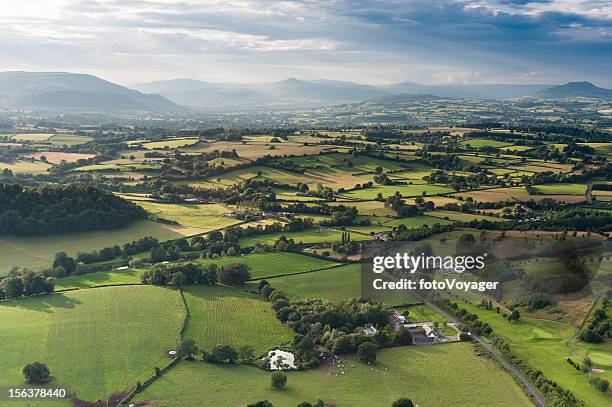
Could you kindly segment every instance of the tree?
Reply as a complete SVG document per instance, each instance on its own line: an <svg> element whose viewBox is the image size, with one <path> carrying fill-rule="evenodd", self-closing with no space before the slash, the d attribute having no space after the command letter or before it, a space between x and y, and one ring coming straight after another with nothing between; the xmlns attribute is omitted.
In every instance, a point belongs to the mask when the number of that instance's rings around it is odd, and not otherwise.
<svg viewBox="0 0 612 407"><path fill-rule="evenodd" d="M407 328L403 327L400 327L397 332L395 338L395 343L401 345L408 345L412 344L412 337L410 332Z"/></svg>
<svg viewBox="0 0 612 407"><path fill-rule="evenodd" d="M186 280L185 276L183 272L177 272L173 274L170 283L173 285L177 288L179 288L183 285L184 285Z"/></svg>
<svg viewBox="0 0 612 407"><path fill-rule="evenodd" d="M194 356L198 351L198 347L193 339L188 338L180 342L178 346L177 353L179 357L183 357L187 359L192 360Z"/></svg>
<svg viewBox="0 0 612 407"><path fill-rule="evenodd" d="M312 403L311 403L307 401L304 401L300 403L296 406L299 407L313 407Z"/></svg>
<svg viewBox="0 0 612 407"><path fill-rule="evenodd" d="M414 405L412 401L410 399L406 398L400 398L392 403L392 407L414 407Z"/></svg>
<svg viewBox="0 0 612 407"><path fill-rule="evenodd" d="M65 270L66 274L73 274L76 270L76 263L74 259L68 256L65 251L55 253L55 258L53 264L53 268L61 267Z"/></svg>
<svg viewBox="0 0 612 407"><path fill-rule="evenodd" d="M273 407L273 405L270 401L266 400L262 400L264 401L259 401L255 403L248 404L247 407Z"/></svg>
<svg viewBox="0 0 612 407"><path fill-rule="evenodd" d="M33 363L26 365L23 370L23 373L27 383L34 384L43 384L48 382L51 378L50 371L46 365L37 361Z"/></svg>
<svg viewBox="0 0 612 407"><path fill-rule="evenodd" d="M285 386L287 382L287 375L281 372L274 372L271 376L271 386L275 389L279 390L285 387Z"/></svg>
<svg viewBox="0 0 612 407"><path fill-rule="evenodd" d="M247 345L242 345L238 350L238 355L242 360L242 364L243 362L244 364L245 360L251 360L255 357L253 348L251 346Z"/></svg>
<svg viewBox="0 0 612 407"><path fill-rule="evenodd" d="M21 278L17 277L7 277L0 282L0 286L5 294L6 298L11 299L20 298L23 294L23 284Z"/></svg>
<svg viewBox="0 0 612 407"><path fill-rule="evenodd" d="M376 361L376 356L377 346L370 342L365 342L358 346L357 354L360 359L361 360L366 363L372 363Z"/></svg>
<svg viewBox="0 0 612 407"><path fill-rule="evenodd" d="M522 318L518 309L514 309L508 318L509 321L518 321Z"/></svg>

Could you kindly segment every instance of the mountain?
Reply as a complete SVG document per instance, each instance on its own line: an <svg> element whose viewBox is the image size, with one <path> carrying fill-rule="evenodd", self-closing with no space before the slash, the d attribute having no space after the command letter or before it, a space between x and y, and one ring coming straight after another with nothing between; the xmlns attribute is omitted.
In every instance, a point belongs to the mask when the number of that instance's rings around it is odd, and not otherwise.
<svg viewBox="0 0 612 407"><path fill-rule="evenodd" d="M599 87L587 81L581 82L570 82L566 84L551 87L536 93L536 96L543 98L564 98L579 97L603 99L612 99L612 90Z"/></svg>
<svg viewBox="0 0 612 407"><path fill-rule="evenodd" d="M304 81L294 78L290 78L282 81L266 83L252 84L212 83L187 79L177 79L132 85L133 88L142 91L159 93L176 103L198 108L219 108L236 107L259 108L290 107L311 107L361 101L388 94L387 92L375 86L359 84L351 82L326 80Z"/></svg>
<svg viewBox="0 0 612 407"><path fill-rule="evenodd" d="M407 93L414 94L431 94L443 97L483 99L503 99L530 96L534 95L538 91L545 89L551 86L550 84L536 84L532 85L516 84L485 84L463 85L422 85L410 82L404 82L383 86L381 88L393 94Z"/></svg>
<svg viewBox="0 0 612 407"><path fill-rule="evenodd" d="M61 72L30 72L13 71L9 72L0 72L0 107L32 110L53 111L57 110L82 111L178 111L182 108L160 95L154 94L147 94L115 84L92 75Z"/></svg>

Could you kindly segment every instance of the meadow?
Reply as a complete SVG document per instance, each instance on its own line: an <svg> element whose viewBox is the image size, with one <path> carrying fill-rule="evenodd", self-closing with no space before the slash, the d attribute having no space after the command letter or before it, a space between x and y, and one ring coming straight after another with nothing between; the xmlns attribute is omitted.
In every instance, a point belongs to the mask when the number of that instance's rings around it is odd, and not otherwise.
<svg viewBox="0 0 612 407"><path fill-rule="evenodd" d="M495 148L505 147L511 149L513 148L512 143L502 141L487 139L465 139L460 142L461 145L468 146L468 145L474 148L492 147Z"/></svg>
<svg viewBox="0 0 612 407"><path fill-rule="evenodd" d="M409 397L420 407L454 406L461 407L490 405L492 399L497 407L531 406L531 401L504 371L493 364L475 355L471 344L463 343L446 345L392 348L379 351L375 366L366 365L352 357L342 358L341 365L302 371L287 372L288 380L286 389L279 391L270 388L270 373L251 366L231 365L213 365L200 362L183 362L135 398L136 402L146 402L152 406L185 407L202 405L202 394L206 394L206 402L210 405L237 407L260 400L268 399L276 406L294 406L303 401L315 402L319 398L338 407L390 406L393 401L401 397Z"/></svg>
<svg viewBox="0 0 612 407"><path fill-rule="evenodd" d="M51 267L55 254L60 251L64 251L73 256L80 252L88 252L117 244L121 245L148 236L153 236L161 241L175 239L183 236L167 226L147 220L134 222L127 227L121 229L64 234L56 236L27 236L23 237L11 236L0 236L0 275L4 275L14 266L21 266L36 270Z"/></svg>
<svg viewBox="0 0 612 407"><path fill-rule="evenodd" d="M43 155L48 163L57 164L61 162L61 161L65 161L70 163L75 162L81 159L87 159L95 157L95 154L91 154L73 153L49 151L50 152L40 152L32 153L25 156L36 160L40 160Z"/></svg>
<svg viewBox="0 0 612 407"><path fill-rule="evenodd" d="M466 213L451 211L439 210L427 212L425 214L432 217L436 217L450 220L454 221L465 222L469 222L475 220L486 220L494 222L503 222L507 221L506 219L493 216L476 214Z"/></svg>
<svg viewBox="0 0 612 407"><path fill-rule="evenodd" d="M46 141L52 145L67 146L73 146L83 144L94 140L92 137L73 134L55 134Z"/></svg>
<svg viewBox="0 0 612 407"><path fill-rule="evenodd" d="M23 160L18 160L12 163L0 162L0 171L7 169L11 170L15 174L28 174L32 175L41 174L47 174L49 169L51 168L51 165L39 161Z"/></svg>
<svg viewBox="0 0 612 407"><path fill-rule="evenodd" d="M513 353L533 368L540 370L548 377L572 392L589 406L603 406L609 404L609 400L594 389L588 382L587 376L567 363L567 357L575 357L565 343L575 333L575 328L565 323L525 317L519 321L509 322L494 310L488 311L477 307L472 303L459 303L460 306L478 315L480 320L489 323L494 331L495 335L506 337ZM581 365L583 360L576 359Z"/></svg>
<svg viewBox="0 0 612 407"><path fill-rule="evenodd" d="M258 295L246 292L241 289L219 286L186 286L183 291L189 314L183 337L194 339L201 349L211 350L216 344L229 344L236 348L245 345L251 346L258 355L263 353L275 346L287 345L292 340L294 335L290 328L280 323L276 318L274 311L268 302Z"/></svg>
<svg viewBox="0 0 612 407"><path fill-rule="evenodd" d="M393 196L397 191L404 197L412 197L450 193L454 190L446 186L428 184L421 181L418 181L411 184L397 185L376 186L372 188L348 191L339 195L340 197L352 199L369 200L375 199L380 192L385 197Z"/></svg>
<svg viewBox="0 0 612 407"><path fill-rule="evenodd" d="M587 188L586 184L568 183L556 183L554 184L542 184L533 186L533 189L539 193L547 195L577 195L584 196Z"/></svg>
<svg viewBox="0 0 612 407"><path fill-rule="evenodd" d="M2 368L0 372L0 386L21 387L24 383L22 370L25 365L37 360L46 363L55 379L51 386L65 386L81 399L91 401L104 400L116 392L128 389L152 374L154 366L162 366L169 362L165 352L175 348L184 314L178 291L152 286L89 289L28 298L15 301L0 303L0 353L2 357Z"/></svg>
<svg viewBox="0 0 612 407"><path fill-rule="evenodd" d="M309 229L298 232L287 232L257 235L240 239L239 244L243 247L253 246L258 243L263 244L273 244L282 236L292 239L297 243L301 242L304 243L340 242L342 235L341 231L322 229ZM355 235L355 239L359 238Z"/></svg>
<svg viewBox="0 0 612 407"><path fill-rule="evenodd" d="M194 145L199 141L198 137L186 137L182 138L172 138L158 141L150 142L142 144L142 148L149 149L171 149L189 146Z"/></svg>

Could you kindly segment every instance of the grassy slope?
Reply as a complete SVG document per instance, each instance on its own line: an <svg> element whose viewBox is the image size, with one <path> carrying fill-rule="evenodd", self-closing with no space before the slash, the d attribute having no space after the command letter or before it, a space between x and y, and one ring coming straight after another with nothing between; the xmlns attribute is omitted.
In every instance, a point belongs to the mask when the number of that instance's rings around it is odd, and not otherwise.
<svg viewBox="0 0 612 407"><path fill-rule="evenodd" d="M524 318L518 322L510 323L494 311L489 311L477 308L471 304L462 303L459 305L479 315L482 321L487 322L492 326L496 335L508 338L512 351L524 361L533 367L543 372L546 376L572 392L589 406L599 406L608 405L609 401L595 390L588 382L586 376L582 373L577 371L567 363L566 358L573 356L564 342L574 334L574 328L568 324L529 318Z"/></svg>
<svg viewBox="0 0 612 407"><path fill-rule="evenodd" d="M253 367L213 365L197 362L183 362L137 397L136 402L147 400L154 406L201 406L204 394L208 405L221 405L231 407L243 406L254 401L268 399L276 406L294 406L305 400L313 402L320 398L339 407L388 406L399 397L409 397L421 407L455 406L489 406L494 399L496 407L530 406L531 402L506 373L490 363L475 356L470 344L460 343L448 345L394 348L379 352L377 366L371 367L351 358L345 361L342 368L322 368L298 372L288 372L288 385L283 391L275 391L270 388L270 374Z"/></svg>
<svg viewBox="0 0 612 407"><path fill-rule="evenodd" d="M192 286L184 289L184 294L189 312L189 317L187 327L184 333L184 338L194 338L200 348L209 350L217 344L229 344L235 347L243 345L249 345L255 350L256 354L262 354L272 347L286 344L292 340L294 336L291 330L278 321L269 303L257 295L245 292L239 289L219 286L212 287L206 286Z"/></svg>
<svg viewBox="0 0 612 407"><path fill-rule="evenodd" d="M149 213L158 217L178 222L184 226L197 228L202 232L206 232L230 226L242 221L222 216L224 214L232 210L221 204L209 204L205 205L195 204L164 204L148 202L136 202L141 206Z"/></svg>
<svg viewBox="0 0 612 407"><path fill-rule="evenodd" d="M174 348L183 316L179 295L176 291L157 287L144 286L103 288L30 298L0 304L0 353L2 357L2 368L0 372L0 386L23 386L22 368L27 364L37 360L47 364L56 380L55 385L64 385L77 392L79 398L89 400L108 397L115 392L127 389L150 375L155 367L167 363L166 351Z"/></svg>
<svg viewBox="0 0 612 407"><path fill-rule="evenodd" d="M78 252L85 252L101 249L108 246L130 242L146 236L157 237L160 241L178 238L182 236L168 229L162 225L149 221L137 221L126 228L106 231L97 231L45 236L23 237L12 237L4 236L0 237L0 275L4 274L16 265L36 269L43 269L51 266L55 253L60 251L64 251L73 256Z"/></svg>

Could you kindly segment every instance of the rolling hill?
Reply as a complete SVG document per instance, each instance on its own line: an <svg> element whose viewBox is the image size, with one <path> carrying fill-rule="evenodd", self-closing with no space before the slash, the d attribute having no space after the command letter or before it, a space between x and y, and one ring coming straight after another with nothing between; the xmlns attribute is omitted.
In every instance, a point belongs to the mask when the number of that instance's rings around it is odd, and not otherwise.
<svg viewBox="0 0 612 407"><path fill-rule="evenodd" d="M62 110L77 111L177 111L182 109L161 95L153 94L147 94L115 84L92 75L61 72L31 72L12 71L8 72L0 72L0 107L29 110L50 111Z"/></svg>
<svg viewBox="0 0 612 407"><path fill-rule="evenodd" d="M612 90L599 87L587 81L580 82L570 82L566 84L552 87L535 93L538 97L555 99L558 98L583 97L587 98L606 99L612 99Z"/></svg>

